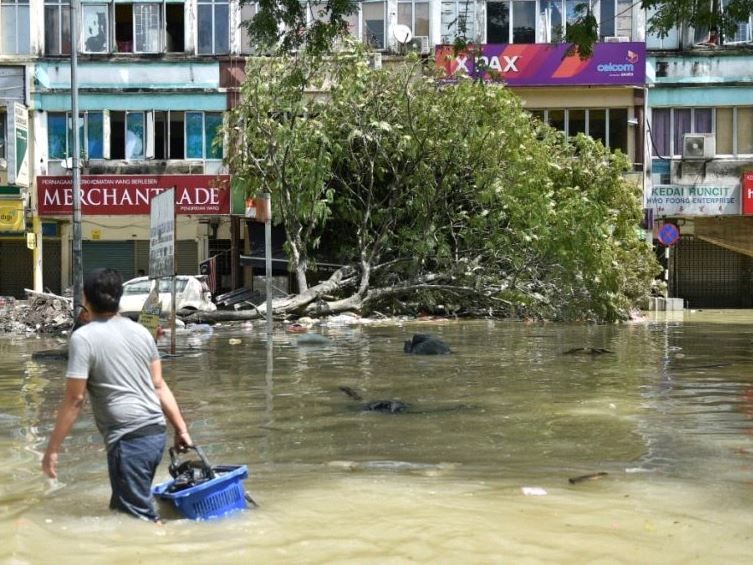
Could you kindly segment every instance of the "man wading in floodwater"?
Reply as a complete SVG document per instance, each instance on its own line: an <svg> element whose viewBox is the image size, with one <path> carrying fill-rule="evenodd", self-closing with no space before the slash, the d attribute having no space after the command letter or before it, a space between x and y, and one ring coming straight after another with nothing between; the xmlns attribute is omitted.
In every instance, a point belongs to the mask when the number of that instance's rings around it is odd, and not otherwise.
<svg viewBox="0 0 753 565"><path fill-rule="evenodd" d="M146 328L117 314L122 291L122 279L119 273L111 269L98 269L88 274L84 282L84 307L89 311L91 321L73 333L70 340L65 394L58 411L56 424L42 462L42 469L50 478L55 478L60 446L77 418L88 390L96 423L105 440L112 493L109 507L147 520L158 521L151 494L151 484L164 451L166 436L165 415L175 429L175 447L180 451L193 444L172 392L163 379L159 354L154 340Z"/></svg>

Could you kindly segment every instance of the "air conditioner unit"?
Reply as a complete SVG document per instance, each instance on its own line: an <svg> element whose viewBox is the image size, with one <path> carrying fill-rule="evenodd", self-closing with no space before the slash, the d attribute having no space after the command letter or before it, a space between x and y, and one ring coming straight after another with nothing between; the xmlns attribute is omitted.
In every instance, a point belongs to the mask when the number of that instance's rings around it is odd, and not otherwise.
<svg viewBox="0 0 753 565"><path fill-rule="evenodd" d="M627 36L608 36L604 37L604 42L609 43L616 43L629 42L630 38Z"/></svg>
<svg viewBox="0 0 753 565"><path fill-rule="evenodd" d="M703 160L712 159L715 155L715 134L709 133L699 133L697 134L684 134L683 139L682 155L683 159L692 160Z"/></svg>
<svg viewBox="0 0 753 565"><path fill-rule="evenodd" d="M382 53L378 52L374 52L370 54L369 65L370 68L377 70L382 68Z"/></svg>
<svg viewBox="0 0 753 565"><path fill-rule="evenodd" d="M428 55L431 49L430 47L429 36L415 36L407 45L409 50L420 53L422 55Z"/></svg>

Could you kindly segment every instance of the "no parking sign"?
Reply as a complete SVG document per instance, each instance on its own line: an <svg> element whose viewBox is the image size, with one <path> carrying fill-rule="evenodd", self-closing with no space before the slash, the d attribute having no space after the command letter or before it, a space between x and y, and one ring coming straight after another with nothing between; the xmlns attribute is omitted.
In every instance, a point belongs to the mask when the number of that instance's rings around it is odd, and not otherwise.
<svg viewBox="0 0 753 565"><path fill-rule="evenodd" d="M674 224L670 223L664 223L659 229L658 234L658 238L660 242L664 245L669 247L673 245L679 240L680 236L680 231L678 227Z"/></svg>

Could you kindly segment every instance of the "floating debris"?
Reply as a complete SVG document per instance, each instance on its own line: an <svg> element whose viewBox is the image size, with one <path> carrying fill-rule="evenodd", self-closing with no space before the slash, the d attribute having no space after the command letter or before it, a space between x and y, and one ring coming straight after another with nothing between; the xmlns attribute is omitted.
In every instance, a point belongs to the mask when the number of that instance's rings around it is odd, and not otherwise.
<svg viewBox="0 0 753 565"><path fill-rule="evenodd" d="M570 484L576 484L587 481L598 480L607 476L609 474L606 472L598 472L596 473L588 474L570 478L568 480Z"/></svg>

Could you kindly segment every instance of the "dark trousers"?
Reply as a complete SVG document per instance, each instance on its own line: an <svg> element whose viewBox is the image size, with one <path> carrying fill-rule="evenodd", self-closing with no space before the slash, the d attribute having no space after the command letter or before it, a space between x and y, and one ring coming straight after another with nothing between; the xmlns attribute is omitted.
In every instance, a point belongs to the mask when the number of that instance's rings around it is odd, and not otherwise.
<svg viewBox="0 0 753 565"><path fill-rule="evenodd" d="M125 438L117 441L108 452L108 468L112 492L110 503L110 508L131 514L137 517L152 521L158 521L159 517L155 509L151 489L153 479L164 452L166 437L165 432L141 437Z"/></svg>

